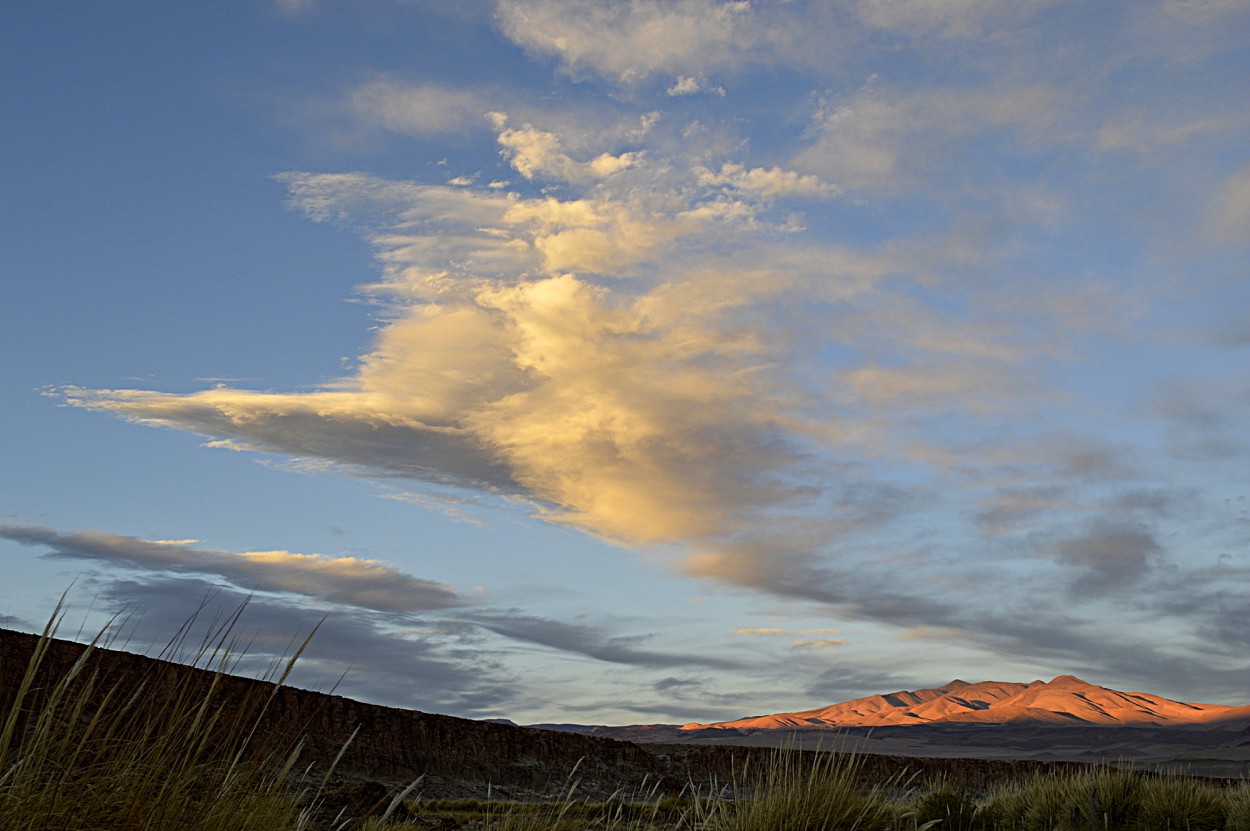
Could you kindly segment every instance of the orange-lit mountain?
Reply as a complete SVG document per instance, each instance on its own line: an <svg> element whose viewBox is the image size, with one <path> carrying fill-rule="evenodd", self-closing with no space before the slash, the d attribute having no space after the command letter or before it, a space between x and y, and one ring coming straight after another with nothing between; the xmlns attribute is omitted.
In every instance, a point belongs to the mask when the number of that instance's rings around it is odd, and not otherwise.
<svg viewBox="0 0 1250 831"><path fill-rule="evenodd" d="M1042 724L1124 726L1194 726L1250 720L1250 707L1184 703L1141 692L1121 692L1088 683L1068 674L1046 682L1019 683L989 681L971 684L957 679L939 688L876 695L811 710L754 717L709 724L690 723L680 728L687 731L714 728L746 730L781 730L938 724Z"/></svg>

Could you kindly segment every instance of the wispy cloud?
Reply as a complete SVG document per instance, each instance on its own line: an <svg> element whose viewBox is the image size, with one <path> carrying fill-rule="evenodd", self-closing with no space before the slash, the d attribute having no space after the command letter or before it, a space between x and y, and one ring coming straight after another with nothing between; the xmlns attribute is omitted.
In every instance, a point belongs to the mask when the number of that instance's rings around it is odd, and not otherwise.
<svg viewBox="0 0 1250 831"><path fill-rule="evenodd" d="M473 621L485 628L516 641L522 641L607 662L634 666L667 668L685 666L703 666L729 668L736 666L734 662L713 656L657 652L644 649L643 645L649 638L645 636L611 636L597 628L512 612L476 615Z"/></svg>
<svg viewBox="0 0 1250 831"><path fill-rule="evenodd" d="M908 35L921 36L936 34L947 37L970 37L982 35L997 28L1019 23L1047 6L1056 4L1060 0L1023 0L1019 3L1007 0L890 0L858 0L857 9L861 19L869 25Z"/></svg>
<svg viewBox="0 0 1250 831"><path fill-rule="evenodd" d="M190 546L187 542L152 541L100 532L61 533L45 527L0 525L0 537L46 550L51 556L93 560L168 573L211 575L245 589L298 594L328 602L384 612L414 612L444 609L464 604L454 587L416 578L378 562L351 557L331 557L279 551L266 551L235 553Z"/></svg>
<svg viewBox="0 0 1250 831"><path fill-rule="evenodd" d="M518 44L537 54L554 57L574 76L590 73L607 77L626 85L639 83L660 72L675 78L696 76L708 70L738 66L745 55L771 48L769 34L756 23L757 13L750 3L713 0L681 0L675 3L641 2L626 4L595 0L570 4L544 0L508 0L499 4L498 13L503 31Z"/></svg>
<svg viewBox="0 0 1250 831"><path fill-rule="evenodd" d="M494 107L481 93L427 83L411 84L384 75L351 90L347 107L359 122L398 133L417 136L461 132L471 128L484 129L487 125L487 112Z"/></svg>

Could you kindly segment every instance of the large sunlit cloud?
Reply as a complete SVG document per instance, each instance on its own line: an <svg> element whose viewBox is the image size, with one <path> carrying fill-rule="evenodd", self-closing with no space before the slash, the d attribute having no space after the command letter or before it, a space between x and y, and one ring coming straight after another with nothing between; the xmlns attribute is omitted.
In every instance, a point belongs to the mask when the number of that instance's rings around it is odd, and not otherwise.
<svg viewBox="0 0 1250 831"><path fill-rule="evenodd" d="M141 422L190 430L218 445L320 460L357 472L526 496L545 518L628 543L677 543L728 539L776 508L811 500L794 467L819 450L817 404L794 371L790 345L767 334L784 303L838 302L868 289L897 266L889 258L818 246L769 247L771 201L788 193L824 194L815 179L781 171L728 166L715 178L691 169L664 188L640 192L631 176L653 177L640 158L606 151L583 163L603 174L583 177L549 134L529 127L517 132L499 115L495 126L516 170L583 186L565 198L387 181L358 174L286 174L293 203L313 218L358 227L373 246L383 274L363 291L385 303L382 326L354 373L309 393L260 392L221 386L184 396L140 390L66 390L69 402ZM746 258L733 258L734 237L757 233L764 244ZM743 183L728 194L721 185L737 177ZM721 241L730 250L708 257L709 249ZM626 281L605 286L602 275Z"/></svg>

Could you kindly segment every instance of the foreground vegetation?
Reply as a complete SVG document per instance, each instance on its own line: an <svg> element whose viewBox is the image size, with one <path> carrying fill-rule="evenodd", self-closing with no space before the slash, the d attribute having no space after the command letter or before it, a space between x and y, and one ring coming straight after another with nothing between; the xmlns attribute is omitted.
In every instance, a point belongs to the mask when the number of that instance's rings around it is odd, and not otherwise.
<svg viewBox="0 0 1250 831"><path fill-rule="evenodd" d="M418 782L405 789L375 787L367 799L336 801L332 765L323 772L302 768L300 736L269 729L264 714L302 651L302 647L250 695L222 697L217 684L240 659L232 633L240 612L213 626L200 644L186 643L194 618L176 635L161 655L215 670L210 685L158 663L143 678L106 676L91 661L90 648L70 666L51 673L43 664L61 614L58 607L21 675L8 668L0 674L0 831L164 829L199 831L317 831L423 831L460 829L487 831L854 831L919 831L926 829L969 831L1131 831L1232 829L1250 831L1250 783L1221 783L1175 775L1155 775L1106 767L1079 768L1001 783L985 793L968 793L948 783L895 780L866 784L855 755L779 753L761 770L743 772L722 787L688 787L676 796L653 787L595 803L578 798L576 769L569 777L563 799L540 803L422 799Z"/></svg>
<svg viewBox="0 0 1250 831"><path fill-rule="evenodd" d="M771 766L751 781L750 797L738 799L695 795L602 803L559 802L532 805L470 801L412 802L413 822L370 826L377 829L497 828L509 831L646 831L651 828L684 831L1024 831L1218 831L1250 831L1250 783L1217 783L1171 774L1159 776L1099 766L1057 775L1042 774L1019 782L1004 782L988 793L972 795L941 782L920 783L890 782L865 786L856 774L855 759L829 754L816 765L800 772L785 754L778 754Z"/></svg>

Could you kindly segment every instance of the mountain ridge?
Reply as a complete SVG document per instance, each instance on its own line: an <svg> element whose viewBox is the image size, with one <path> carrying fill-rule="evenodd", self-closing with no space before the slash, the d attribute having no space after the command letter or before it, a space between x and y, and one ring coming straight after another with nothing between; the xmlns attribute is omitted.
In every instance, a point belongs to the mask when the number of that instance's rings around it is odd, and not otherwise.
<svg viewBox="0 0 1250 831"><path fill-rule="evenodd" d="M711 723L690 722L678 728L683 731L722 730L779 730L960 724L1013 725L1043 725L1047 724L1163 727L1173 726L1198 727L1244 721L1250 725L1250 707L1182 702L1143 692L1123 692L1093 684L1071 675L1060 675L1047 682L1039 679L1029 683L990 681L970 683L957 679L935 688L878 694L808 710L750 717Z"/></svg>

